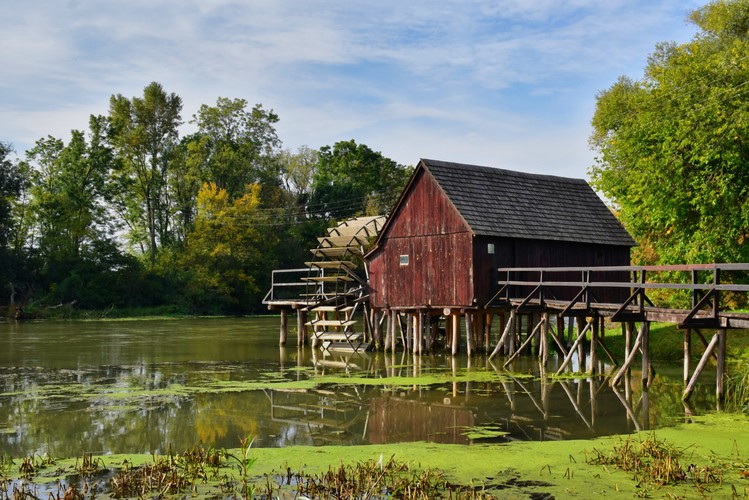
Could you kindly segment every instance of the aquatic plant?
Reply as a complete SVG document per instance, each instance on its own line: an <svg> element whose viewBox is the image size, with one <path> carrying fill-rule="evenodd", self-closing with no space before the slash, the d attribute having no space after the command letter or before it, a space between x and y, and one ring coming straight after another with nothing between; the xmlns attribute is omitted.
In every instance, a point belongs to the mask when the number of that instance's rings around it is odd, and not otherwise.
<svg viewBox="0 0 749 500"><path fill-rule="evenodd" d="M728 412L749 414L749 362L745 361L735 365L731 375L726 378L725 389L724 410Z"/></svg>
<svg viewBox="0 0 749 500"><path fill-rule="evenodd" d="M638 487L656 487L680 484L693 484L700 493L704 494L710 486L723 484L724 471L719 465L699 466L693 463L683 467L679 460L684 456L684 450L679 449L667 442L660 440L652 433L641 439L635 440L631 435L624 438L619 438L611 450L604 451L594 448L590 454L586 450L586 462L593 465L614 466L622 470L633 473L633 478L637 483Z"/></svg>
<svg viewBox="0 0 749 500"><path fill-rule="evenodd" d="M494 497L484 492L482 487L470 487L451 484L440 471L429 469L413 469L409 464L396 461L394 457L383 463L382 455L379 461L371 460L350 465L341 464L337 467L329 467L328 471L318 474L301 474L293 475L287 467L286 484L296 484L298 498L365 498L370 499L389 498L429 499L446 497L460 499L485 499Z"/></svg>
<svg viewBox="0 0 749 500"><path fill-rule="evenodd" d="M248 474L251 467L258 459L254 457L250 457L250 453L254 440L248 436L240 440L240 456L227 453L227 457L231 458L237 462L237 464L242 484L242 492L243 498L248 499L253 498L254 490L254 486L250 483Z"/></svg>

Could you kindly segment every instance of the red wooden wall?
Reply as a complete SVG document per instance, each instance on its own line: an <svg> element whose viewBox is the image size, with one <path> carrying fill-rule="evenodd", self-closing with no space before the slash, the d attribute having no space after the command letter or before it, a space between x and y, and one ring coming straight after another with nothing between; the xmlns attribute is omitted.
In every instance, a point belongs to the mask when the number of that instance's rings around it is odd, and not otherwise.
<svg viewBox="0 0 749 500"><path fill-rule="evenodd" d="M371 305L376 308L393 307L422 307L473 306L473 268L472 233L465 222L430 175L423 171L414 181L399 210L389 222L379 247L369 258ZM400 256L408 256L408 265L401 265Z"/></svg>

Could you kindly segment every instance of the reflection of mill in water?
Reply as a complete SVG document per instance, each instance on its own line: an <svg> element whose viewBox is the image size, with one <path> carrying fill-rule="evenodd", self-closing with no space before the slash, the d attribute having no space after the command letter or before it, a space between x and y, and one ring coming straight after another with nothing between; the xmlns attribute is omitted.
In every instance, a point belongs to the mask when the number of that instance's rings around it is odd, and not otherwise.
<svg viewBox="0 0 749 500"><path fill-rule="evenodd" d="M422 441L441 443L466 444L473 442L505 442L515 440L552 440L590 438L595 436L650 429L652 420L660 418L651 414L649 394L637 385L639 378L626 376L624 387L611 387L606 377L548 378L541 364L527 359L519 359L512 372L504 370L490 362L477 366L465 359L467 365L459 366L460 359L450 357L429 359L405 354L361 354L312 357L316 375L345 375L384 379L381 385L352 384L324 386L311 390L268 390L267 394L271 404L271 419L277 424L291 428L301 436L294 443L325 444L371 444ZM443 377L447 382L437 388L403 384L429 374ZM474 377L466 374L477 370L488 376Z"/></svg>

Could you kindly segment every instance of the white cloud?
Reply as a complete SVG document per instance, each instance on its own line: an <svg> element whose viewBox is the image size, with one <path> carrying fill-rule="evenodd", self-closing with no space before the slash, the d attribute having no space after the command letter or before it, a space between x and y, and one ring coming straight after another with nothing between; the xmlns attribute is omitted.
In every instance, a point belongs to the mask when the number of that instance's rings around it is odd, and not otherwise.
<svg viewBox="0 0 749 500"><path fill-rule="evenodd" d="M110 94L139 95L149 82L157 81L183 98L186 122L201 104L214 104L217 97L241 97L273 109L280 114L279 133L286 147L318 146L353 138L403 163L414 163L420 155L529 170L562 169L583 177L592 157L587 148L588 123L595 92L613 83L619 74L640 75L648 53L657 41L689 38L691 30L682 22L687 11L703 3L678 1L512 0L431 0L360 2L341 0L252 1L214 0L151 1L35 0L0 3L0 140L11 141L21 150L47 134L66 137L71 128L86 128L89 113L106 113Z"/></svg>

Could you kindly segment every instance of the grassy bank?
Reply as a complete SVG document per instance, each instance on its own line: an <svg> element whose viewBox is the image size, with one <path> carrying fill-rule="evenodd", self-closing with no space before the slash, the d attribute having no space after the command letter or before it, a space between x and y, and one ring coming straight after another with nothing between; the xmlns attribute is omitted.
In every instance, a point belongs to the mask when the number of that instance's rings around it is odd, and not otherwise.
<svg viewBox="0 0 749 500"><path fill-rule="evenodd" d="M467 446L418 443L348 447L300 447L277 449L254 449L249 446L224 452L196 448L188 453L163 457L147 455L115 455L59 460L37 457L25 460L2 458L0 498L14 497L13 488L37 497L82 498L83 490L109 495L114 488L134 487L130 490L121 489L121 496L155 496L159 491L143 490L144 471L152 474L157 487L170 494L190 494L199 497L230 497L285 498L334 496L332 488L352 488L337 491L360 492L360 497L381 498L387 497L430 498L441 495L453 498L634 498L749 498L749 418L716 413L670 429L636 435L602 438L590 441L519 442ZM71 494L70 477L83 479ZM122 471L138 471L129 478ZM401 489L387 492L388 487Z"/></svg>

